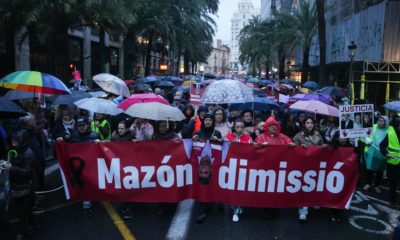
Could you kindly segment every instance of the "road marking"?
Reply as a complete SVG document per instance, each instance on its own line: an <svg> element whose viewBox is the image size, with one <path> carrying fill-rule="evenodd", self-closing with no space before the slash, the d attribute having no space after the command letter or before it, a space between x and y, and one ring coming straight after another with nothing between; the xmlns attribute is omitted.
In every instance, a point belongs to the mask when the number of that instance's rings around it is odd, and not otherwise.
<svg viewBox="0 0 400 240"><path fill-rule="evenodd" d="M188 230L189 224L191 217L192 211L194 204L194 200L190 199L188 199L179 203L176 213L171 223L170 227L166 236L166 239L171 240L185 239Z"/></svg>
<svg viewBox="0 0 400 240"><path fill-rule="evenodd" d="M102 202L102 204L111 218L125 240L135 240L135 238L133 234L131 233L129 229L110 203L108 202Z"/></svg>

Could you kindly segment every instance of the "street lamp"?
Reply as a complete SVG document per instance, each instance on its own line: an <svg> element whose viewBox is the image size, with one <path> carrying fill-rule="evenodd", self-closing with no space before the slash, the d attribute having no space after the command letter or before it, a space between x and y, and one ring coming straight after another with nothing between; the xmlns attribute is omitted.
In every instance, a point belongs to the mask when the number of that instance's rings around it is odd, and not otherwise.
<svg viewBox="0 0 400 240"><path fill-rule="evenodd" d="M352 40L350 45L348 45L348 53L350 60L350 65L349 80L351 91L351 103L354 104L355 93L354 88L354 58L356 54L357 46L354 41L353 42Z"/></svg>

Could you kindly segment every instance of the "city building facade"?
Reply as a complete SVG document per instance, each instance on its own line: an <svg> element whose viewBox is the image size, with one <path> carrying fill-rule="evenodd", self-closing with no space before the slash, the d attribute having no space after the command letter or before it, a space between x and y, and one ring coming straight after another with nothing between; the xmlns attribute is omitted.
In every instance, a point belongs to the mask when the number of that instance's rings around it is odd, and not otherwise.
<svg viewBox="0 0 400 240"><path fill-rule="evenodd" d="M248 67L240 65L239 59L240 53L239 46L240 32L243 27L248 24L249 20L256 16L260 16L260 9L254 8L253 4L251 0L240 0L238 4L238 8L233 15L231 19L231 37L229 47L231 51L230 52L229 66L232 74L236 75L237 74L245 74Z"/></svg>
<svg viewBox="0 0 400 240"><path fill-rule="evenodd" d="M207 73L211 73L219 76L224 75L224 76L229 74L230 66L229 68L230 51L229 47L221 43L223 42L219 39L217 39L217 43L215 48L214 46L210 55L207 60L207 62L205 66L205 72Z"/></svg>

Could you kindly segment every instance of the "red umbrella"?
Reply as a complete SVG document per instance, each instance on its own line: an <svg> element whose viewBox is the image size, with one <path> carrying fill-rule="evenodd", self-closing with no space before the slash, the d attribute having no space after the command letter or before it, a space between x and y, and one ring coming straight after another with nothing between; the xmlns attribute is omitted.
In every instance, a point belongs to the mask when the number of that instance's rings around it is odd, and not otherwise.
<svg viewBox="0 0 400 240"><path fill-rule="evenodd" d="M130 84L134 84L134 80L124 80L125 83L128 87Z"/></svg>
<svg viewBox="0 0 400 240"><path fill-rule="evenodd" d="M129 108L131 106L138 103L157 102L164 104L169 105L169 102L160 96L153 93L148 93L144 94L134 94L129 97L123 101L118 105L118 108L125 110Z"/></svg>

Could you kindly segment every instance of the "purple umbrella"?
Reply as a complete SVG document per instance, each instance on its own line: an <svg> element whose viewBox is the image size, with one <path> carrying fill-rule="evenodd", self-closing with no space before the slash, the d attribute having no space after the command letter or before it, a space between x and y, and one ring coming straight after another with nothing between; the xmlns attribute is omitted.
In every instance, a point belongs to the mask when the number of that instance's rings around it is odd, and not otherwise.
<svg viewBox="0 0 400 240"><path fill-rule="evenodd" d="M339 110L335 107L329 105L322 102L313 100L308 100L310 101L298 101L290 106L289 108L292 109L303 110L301 111L311 112L317 114L332 116L337 117L339 116Z"/></svg>
<svg viewBox="0 0 400 240"><path fill-rule="evenodd" d="M316 93L311 93L309 94L297 94L291 97L292 99L297 100L303 100L305 101L310 100L314 100L322 102L327 104L331 104L333 103L333 99L330 96L322 94Z"/></svg>

